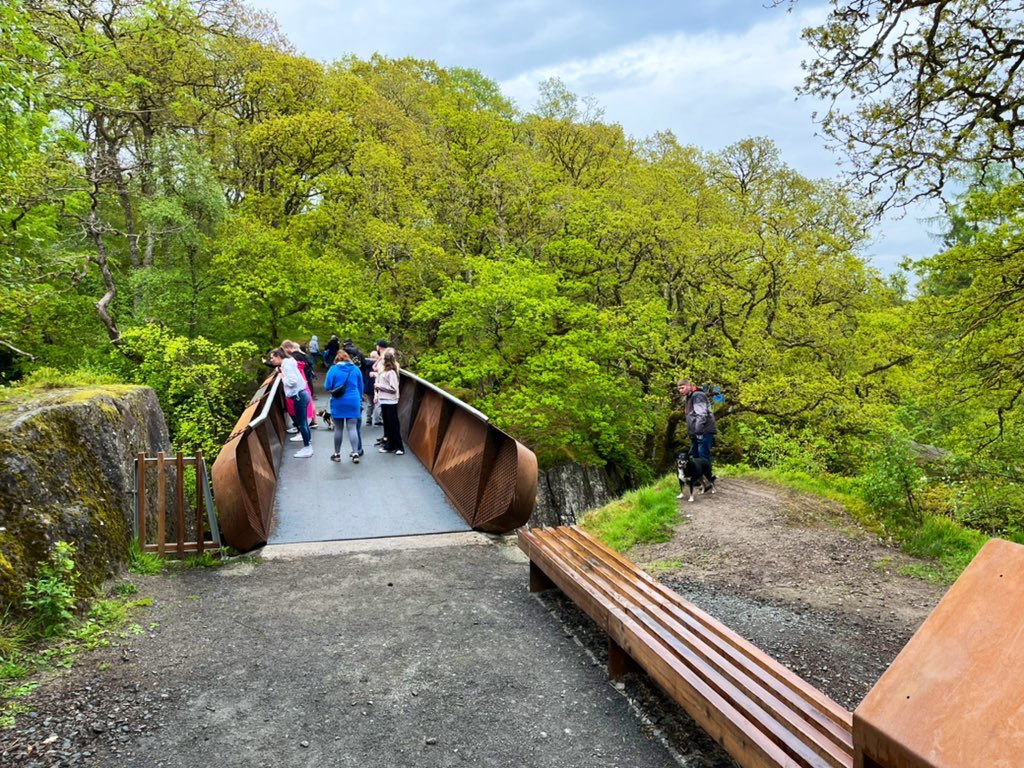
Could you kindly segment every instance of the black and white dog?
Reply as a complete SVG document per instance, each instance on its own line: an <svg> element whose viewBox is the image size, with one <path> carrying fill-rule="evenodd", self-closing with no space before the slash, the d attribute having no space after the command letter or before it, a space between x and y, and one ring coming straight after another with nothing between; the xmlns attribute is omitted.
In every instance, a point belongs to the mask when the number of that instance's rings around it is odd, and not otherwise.
<svg viewBox="0 0 1024 768"><path fill-rule="evenodd" d="M680 492L676 499L681 499L685 497L684 486L688 487L689 493L688 501L693 502L694 498L693 493L695 485L699 484L701 495L709 490L713 494L715 490L715 482L716 478L711 472L711 465L706 459L692 456L688 453L682 453L677 456L677 472L680 488Z"/></svg>
<svg viewBox="0 0 1024 768"><path fill-rule="evenodd" d="M333 429L333 422L331 414L328 409L323 409L318 412L318 416L327 429Z"/></svg>

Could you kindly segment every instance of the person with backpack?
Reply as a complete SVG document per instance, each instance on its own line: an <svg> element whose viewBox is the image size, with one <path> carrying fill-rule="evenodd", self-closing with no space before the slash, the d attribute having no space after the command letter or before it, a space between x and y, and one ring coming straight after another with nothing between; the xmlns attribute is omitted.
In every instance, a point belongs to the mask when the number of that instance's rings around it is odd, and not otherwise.
<svg viewBox="0 0 1024 768"><path fill-rule="evenodd" d="M715 418L708 395L689 379L684 379L678 382L678 392L684 399L684 412L686 420L688 434L691 441L690 454L706 460L710 468L712 462L711 453L717 431Z"/></svg>
<svg viewBox="0 0 1024 768"><path fill-rule="evenodd" d="M344 436L347 431L351 450L350 456L353 463L358 464L363 453L358 429L363 393L363 378L360 369L354 365L348 353L340 349L336 354L334 363L327 372L324 384L325 389L330 395L330 409L334 427L334 451L331 456L331 461L341 462L341 448Z"/></svg>

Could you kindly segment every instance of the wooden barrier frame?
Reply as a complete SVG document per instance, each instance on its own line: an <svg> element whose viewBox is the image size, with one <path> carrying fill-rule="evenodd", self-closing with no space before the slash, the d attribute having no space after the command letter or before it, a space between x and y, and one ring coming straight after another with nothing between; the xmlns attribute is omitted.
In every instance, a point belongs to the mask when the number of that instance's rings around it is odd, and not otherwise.
<svg viewBox="0 0 1024 768"><path fill-rule="evenodd" d="M197 452L195 457L186 457L179 451L173 459L168 458L164 452L159 452L155 458L139 452L135 462L135 508L134 533L142 552L154 552L163 557L172 554L180 558L190 554L202 554L209 548L221 550L222 545L205 462L201 452ZM195 517L196 541L185 541L185 467L196 467L196 500ZM156 543L147 544L147 468L154 466L157 471L156 485L157 501L156 518L157 524ZM175 468L175 518L176 540L172 543L167 542L166 529L167 507L166 503L167 471L168 466ZM204 539L207 528L211 533L212 541L208 544Z"/></svg>

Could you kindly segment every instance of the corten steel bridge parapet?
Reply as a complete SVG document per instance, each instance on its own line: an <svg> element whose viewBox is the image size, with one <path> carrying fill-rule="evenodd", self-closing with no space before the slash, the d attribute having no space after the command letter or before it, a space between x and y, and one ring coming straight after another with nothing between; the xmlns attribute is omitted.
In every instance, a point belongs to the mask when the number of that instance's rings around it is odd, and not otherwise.
<svg viewBox="0 0 1024 768"><path fill-rule="evenodd" d="M472 528L489 533L506 533L525 524L534 510L539 470L534 452L491 424L484 414L417 376L403 370L400 385L399 416L403 436L409 448L433 476L453 506ZM266 378L243 412L212 468L212 478L222 534L226 542L242 552L265 545L270 533L279 467L287 440L284 396L277 371Z"/></svg>
<svg viewBox="0 0 1024 768"><path fill-rule="evenodd" d="M280 463L287 435L285 400L279 374L275 371L268 376L254 395L238 420L228 440L222 448L212 467L212 479L222 537L232 547L244 552L266 544L269 535Z"/></svg>
<svg viewBox="0 0 1024 768"><path fill-rule="evenodd" d="M421 378L403 371L400 386L399 416L405 441L441 487L454 507L472 528L489 533L506 533L526 524L534 508L538 481L538 466L535 454L525 446L490 423L485 415Z"/></svg>

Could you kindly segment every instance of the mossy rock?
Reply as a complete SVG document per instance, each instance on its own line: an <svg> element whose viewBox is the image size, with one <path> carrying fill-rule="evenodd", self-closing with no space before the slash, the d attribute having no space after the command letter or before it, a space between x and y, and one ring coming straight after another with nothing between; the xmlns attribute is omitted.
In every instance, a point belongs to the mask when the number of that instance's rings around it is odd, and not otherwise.
<svg viewBox="0 0 1024 768"><path fill-rule="evenodd" d="M136 454L171 450L166 423L154 390L145 387L107 386L46 390L26 396L24 391L0 403L0 608L20 602L24 584L35 577L38 564L46 560L55 542L62 540L74 544L83 590L90 590L126 565L133 528L133 467Z"/></svg>

